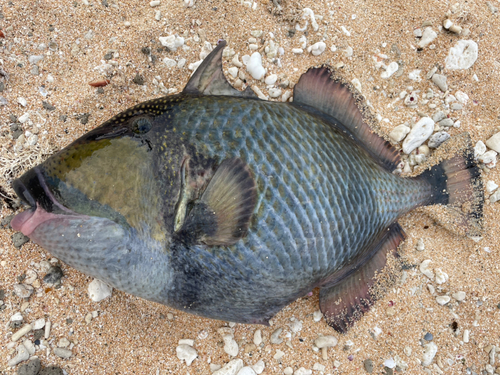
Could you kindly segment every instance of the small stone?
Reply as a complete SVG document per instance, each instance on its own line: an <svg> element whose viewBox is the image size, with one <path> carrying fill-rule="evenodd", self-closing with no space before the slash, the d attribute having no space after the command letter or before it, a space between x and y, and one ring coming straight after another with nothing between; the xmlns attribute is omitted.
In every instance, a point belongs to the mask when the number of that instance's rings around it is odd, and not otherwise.
<svg viewBox="0 0 500 375"><path fill-rule="evenodd" d="M100 280L96 279L95 279L89 284L88 288L88 292L90 297L94 302L98 302L106 298L111 296L113 288L111 287Z"/></svg>
<svg viewBox="0 0 500 375"><path fill-rule="evenodd" d="M228 73L234 78L236 78L238 75L238 68L236 67L231 67L228 69Z"/></svg>
<svg viewBox="0 0 500 375"><path fill-rule="evenodd" d="M321 349L321 348L325 347L327 348L336 346L338 342L337 338L333 336L320 336L314 342L317 347Z"/></svg>
<svg viewBox="0 0 500 375"><path fill-rule="evenodd" d="M224 366L220 369L212 373L212 375L236 375L240 369L241 370L243 367L243 362L242 360L238 358L231 361Z"/></svg>
<svg viewBox="0 0 500 375"><path fill-rule="evenodd" d="M37 319L33 324L33 330L37 330L42 329L45 325L45 319L43 318L39 318L41 319Z"/></svg>
<svg viewBox="0 0 500 375"><path fill-rule="evenodd" d="M419 48L423 48L430 44L437 37L437 33L430 27L426 27L418 44Z"/></svg>
<svg viewBox="0 0 500 375"><path fill-rule="evenodd" d="M443 306L450 302L451 298L450 297L445 295L446 296L440 296L436 297L436 299L437 303Z"/></svg>
<svg viewBox="0 0 500 375"><path fill-rule="evenodd" d="M432 341L433 339L433 335L429 332L427 332L424 336L424 340L428 341Z"/></svg>
<svg viewBox="0 0 500 375"><path fill-rule="evenodd" d="M319 322L323 316L322 312L320 311L322 310L318 310L313 313L313 319L315 322Z"/></svg>
<svg viewBox="0 0 500 375"><path fill-rule="evenodd" d="M498 190L496 190L489 198L490 202L493 203L494 203L500 200L500 189Z"/></svg>
<svg viewBox="0 0 500 375"><path fill-rule="evenodd" d="M251 366L255 372L255 373L259 375L260 374L264 371L265 367L265 362L264 364L263 360L260 360L257 362L252 366Z"/></svg>
<svg viewBox="0 0 500 375"><path fill-rule="evenodd" d="M57 346L61 348L68 348L66 347L70 346L70 341L66 338L62 338L60 339L59 340Z"/></svg>
<svg viewBox="0 0 500 375"><path fill-rule="evenodd" d="M254 334L253 341L253 343L257 346L259 346L262 342L262 331L259 329L257 329Z"/></svg>
<svg viewBox="0 0 500 375"><path fill-rule="evenodd" d="M435 122L439 122L447 118L446 114L442 111L437 111L433 116L433 121Z"/></svg>
<svg viewBox="0 0 500 375"><path fill-rule="evenodd" d="M431 261L432 260L426 259L428 260L424 260L420 265L419 268L422 273L423 274L431 280L435 279L434 278L434 273L428 268Z"/></svg>
<svg viewBox="0 0 500 375"><path fill-rule="evenodd" d="M295 371L294 374L295 375L310 375L312 374L312 370L306 369L303 367L301 367Z"/></svg>
<svg viewBox="0 0 500 375"><path fill-rule="evenodd" d="M422 238L420 238L420 240L419 238L417 242L416 249L418 251L424 251L425 249L424 242Z"/></svg>
<svg viewBox="0 0 500 375"><path fill-rule="evenodd" d="M42 101L42 107L47 110L50 111L52 111L56 109L56 107L45 101Z"/></svg>
<svg viewBox="0 0 500 375"><path fill-rule="evenodd" d="M482 141L478 141L475 146L474 149L474 154L475 158L477 158L485 153L487 149L486 150L486 146Z"/></svg>
<svg viewBox="0 0 500 375"><path fill-rule="evenodd" d="M430 137L428 144L429 148L436 148L440 146L443 143L450 138L450 134L446 132L442 131L434 134Z"/></svg>
<svg viewBox="0 0 500 375"><path fill-rule="evenodd" d="M442 92L446 92L448 89L447 81L447 77L443 75L439 74L434 74L431 80L435 83Z"/></svg>
<svg viewBox="0 0 500 375"><path fill-rule="evenodd" d="M13 244L16 249L20 249L25 243L29 242L29 238L20 232L17 232L12 235L12 240Z"/></svg>
<svg viewBox="0 0 500 375"><path fill-rule="evenodd" d="M406 356L407 355L409 358L411 355L412 351L411 347L407 346L405 346L404 350L403 350Z"/></svg>
<svg viewBox="0 0 500 375"><path fill-rule="evenodd" d="M246 344L244 348L244 352L246 353L250 353L254 351L255 349L256 351L257 346L255 344L251 343L250 344Z"/></svg>
<svg viewBox="0 0 500 375"><path fill-rule="evenodd" d="M388 307L386 310L386 315L389 316L394 316L396 312L395 308L393 307Z"/></svg>
<svg viewBox="0 0 500 375"><path fill-rule="evenodd" d="M407 126L403 124L396 127L390 132L389 136L391 140L395 143L398 143L402 141L405 137L411 130L408 126Z"/></svg>
<svg viewBox="0 0 500 375"><path fill-rule="evenodd" d="M279 361L283 357L285 353L282 351L278 349L273 357L274 359Z"/></svg>
<svg viewBox="0 0 500 375"><path fill-rule="evenodd" d="M28 351L23 344L19 344L16 350L17 352L16 356L8 361L8 366L11 367L15 366L21 362L22 362L29 359L29 353Z"/></svg>
<svg viewBox="0 0 500 375"><path fill-rule="evenodd" d="M194 346L194 340L192 339L180 339L178 343L180 345L185 345Z"/></svg>
<svg viewBox="0 0 500 375"><path fill-rule="evenodd" d="M191 346L184 344L182 344L178 346L177 345L176 352L178 359L183 360L185 361L187 366L190 366L194 360L198 355L196 350Z"/></svg>
<svg viewBox="0 0 500 375"><path fill-rule="evenodd" d="M485 142L488 147L498 153L500 153L500 132L498 132L491 137Z"/></svg>
<svg viewBox="0 0 500 375"><path fill-rule="evenodd" d="M448 275L439 268L434 269L434 270L436 277L435 281L436 281L437 284L441 284L445 283L449 279Z"/></svg>
<svg viewBox="0 0 500 375"><path fill-rule="evenodd" d="M252 76L254 79L259 80L263 78L266 72L266 71L262 65L262 57L260 53L256 52L251 55L251 56L247 64L246 69Z"/></svg>
<svg viewBox="0 0 500 375"><path fill-rule="evenodd" d="M422 365L425 367L429 366L432 362L436 354L438 349L436 344L432 342L429 343L424 345L425 351L422 358Z"/></svg>
<svg viewBox="0 0 500 375"><path fill-rule="evenodd" d="M33 292L33 287L29 285L19 284L15 284L14 287L14 292L18 297L23 298L29 298Z"/></svg>
<svg viewBox="0 0 500 375"><path fill-rule="evenodd" d="M43 60L44 56L42 55L33 55L29 56L28 61L31 63L29 64L35 65L42 60Z"/></svg>
<svg viewBox="0 0 500 375"><path fill-rule="evenodd" d="M492 150L486 152L480 156L478 158L479 161L485 164L496 162L496 160L497 152Z"/></svg>
<svg viewBox="0 0 500 375"><path fill-rule="evenodd" d="M488 193L492 193L494 191L498 188L498 185L493 181L490 180L486 182L486 190Z"/></svg>
<svg viewBox="0 0 500 375"><path fill-rule="evenodd" d="M178 48L183 46L184 44L184 38L177 35L171 35L167 37L159 37L160 42L163 46L168 48L171 51L176 51L177 49Z"/></svg>
<svg viewBox="0 0 500 375"><path fill-rule="evenodd" d="M463 338L463 342L466 343L470 342L469 341L470 335L470 330L466 330L468 329L464 330Z"/></svg>
<svg viewBox="0 0 500 375"><path fill-rule="evenodd" d="M319 363L316 363L314 364L312 369L315 371L317 371L324 372L326 368L326 366Z"/></svg>
<svg viewBox="0 0 500 375"><path fill-rule="evenodd" d="M33 67L31 69L31 74L37 76L40 74L39 66L37 65L33 65Z"/></svg>
<svg viewBox="0 0 500 375"><path fill-rule="evenodd" d="M373 371L373 361L371 359L367 359L363 362L364 368L366 372L371 374Z"/></svg>
<svg viewBox="0 0 500 375"><path fill-rule="evenodd" d="M143 76L138 73L137 73L133 79L133 82L138 85L144 85L145 81Z"/></svg>
<svg viewBox="0 0 500 375"><path fill-rule="evenodd" d="M51 266L44 277L43 278L44 283L56 285L54 284L58 284L64 275L64 274L60 266Z"/></svg>
<svg viewBox="0 0 500 375"><path fill-rule="evenodd" d="M456 300L460 302L464 301L466 297L466 293L462 291L458 291L458 292L452 294L452 297Z"/></svg>
<svg viewBox="0 0 500 375"><path fill-rule="evenodd" d="M246 366L244 367L238 371L237 375L256 375L256 373L253 368L249 366Z"/></svg>
<svg viewBox="0 0 500 375"><path fill-rule="evenodd" d="M234 339L232 334L227 334L222 336L225 345L224 346L224 351L231 356L235 356L239 353L239 348L237 343Z"/></svg>
<svg viewBox="0 0 500 375"><path fill-rule="evenodd" d="M451 20L447 19L446 18L443 22L443 26L445 29L449 29L453 24L453 22Z"/></svg>
<svg viewBox="0 0 500 375"><path fill-rule="evenodd" d="M307 50L313 55L316 56L320 55L324 52L326 48L326 44L323 42L318 42L310 46L309 46Z"/></svg>
<svg viewBox="0 0 500 375"><path fill-rule="evenodd" d="M293 375L293 368L289 367L286 367L284 370L284 374L287 375Z"/></svg>
<svg viewBox="0 0 500 375"><path fill-rule="evenodd" d="M284 340L279 337L283 330L283 328L277 328L271 335L270 342L273 344L281 344L283 341Z"/></svg>
<svg viewBox="0 0 500 375"><path fill-rule="evenodd" d="M398 71L399 67L398 63L396 62L391 62L387 67L385 71L381 73L381 78L382 78L386 79L391 77L392 75Z"/></svg>
<svg viewBox="0 0 500 375"><path fill-rule="evenodd" d="M53 353L57 356L61 358L66 359L70 358L72 355L72 351L68 349L56 347L56 348L53 349Z"/></svg>
<svg viewBox="0 0 500 375"><path fill-rule="evenodd" d="M154 0L150 2L150 6L152 7L156 7L160 5L160 1L158 0Z"/></svg>
<svg viewBox="0 0 500 375"><path fill-rule="evenodd" d="M454 47L450 48L449 53L445 60L446 69L450 69L454 70L461 69L469 69L474 64L477 59L478 55L478 47L477 43L471 40L459 40Z"/></svg>
<svg viewBox="0 0 500 375"><path fill-rule="evenodd" d="M265 78L265 84L268 85L274 85L276 82L278 78L277 74L271 74Z"/></svg>
<svg viewBox="0 0 500 375"><path fill-rule="evenodd" d="M36 375L39 373L41 366L41 362L39 358L34 358L27 363L23 364L19 367L17 371L17 375Z"/></svg>
<svg viewBox="0 0 500 375"><path fill-rule="evenodd" d="M413 150L422 145L431 135L434 130L434 122L431 118L427 117L423 117L414 125L410 132L405 139L403 143L403 150L406 154L410 154Z"/></svg>
<svg viewBox="0 0 500 375"><path fill-rule="evenodd" d="M442 119L444 120L439 121L439 125L445 127L449 127L454 125L454 123L453 119L449 118Z"/></svg>

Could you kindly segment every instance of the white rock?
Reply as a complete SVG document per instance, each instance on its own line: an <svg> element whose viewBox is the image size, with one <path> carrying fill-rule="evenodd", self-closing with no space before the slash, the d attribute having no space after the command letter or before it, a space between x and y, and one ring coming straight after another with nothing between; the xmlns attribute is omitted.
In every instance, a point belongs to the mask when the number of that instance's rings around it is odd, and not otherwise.
<svg viewBox="0 0 500 375"><path fill-rule="evenodd" d="M319 322L323 316L322 312L320 311L322 310L316 310L313 314L313 319L315 322Z"/></svg>
<svg viewBox="0 0 500 375"><path fill-rule="evenodd" d="M489 199L491 203L494 203L500 200L500 189L496 190L492 195L490 195Z"/></svg>
<svg viewBox="0 0 500 375"><path fill-rule="evenodd" d="M15 314L10 317L10 321L18 323L23 321L24 319L21 313L20 312L16 312Z"/></svg>
<svg viewBox="0 0 500 375"><path fill-rule="evenodd" d="M16 350L17 352L16 356L8 361L8 366L11 367L15 366L21 362L24 361L28 360L30 355L28 351L23 344L20 344L17 348Z"/></svg>
<svg viewBox="0 0 500 375"><path fill-rule="evenodd" d="M19 122L23 124L24 123L25 123L29 120L30 116L29 113L24 113L26 114L21 115L18 119Z"/></svg>
<svg viewBox="0 0 500 375"><path fill-rule="evenodd" d="M242 360L238 358L231 361L224 366L220 369L212 373L212 375L236 375L240 369L241 370L243 367L243 362Z"/></svg>
<svg viewBox="0 0 500 375"><path fill-rule="evenodd" d="M36 64L40 61L43 60L44 56L42 55L30 55L28 59L31 64Z"/></svg>
<svg viewBox="0 0 500 375"><path fill-rule="evenodd" d="M14 342L18 340L27 333L31 331L32 330L32 326L29 324L25 324L25 325L13 334L12 333L11 340L12 341Z"/></svg>
<svg viewBox="0 0 500 375"><path fill-rule="evenodd" d="M251 55L246 67L247 71L251 74L253 78L259 80L263 78L266 72L266 71L262 65L262 57L260 53L256 52Z"/></svg>
<svg viewBox="0 0 500 375"><path fill-rule="evenodd" d="M228 69L228 73L234 78L236 78L238 75L238 68L236 67L231 67Z"/></svg>
<svg viewBox="0 0 500 375"><path fill-rule="evenodd" d="M210 53L213 49L213 46L207 41L205 41L199 54L199 56L200 60L204 60Z"/></svg>
<svg viewBox="0 0 500 375"><path fill-rule="evenodd" d="M45 319L43 318L39 318L41 319L37 319L33 324L33 330L35 330L42 329L45 325Z"/></svg>
<svg viewBox="0 0 500 375"><path fill-rule="evenodd" d="M420 69L416 69L409 73L408 78L415 81L419 81L421 80L420 73L421 75L421 71Z"/></svg>
<svg viewBox="0 0 500 375"><path fill-rule="evenodd" d="M277 98L277 97L281 96L282 92L283 91L279 88L273 87L268 90L269 92L269 96L273 98Z"/></svg>
<svg viewBox="0 0 500 375"><path fill-rule="evenodd" d="M491 149L499 153L500 153L500 132L499 132L495 134L490 138L486 141L486 145Z"/></svg>
<svg viewBox="0 0 500 375"><path fill-rule="evenodd" d="M450 302L451 298L450 297L445 295L446 296L437 296L436 299L437 303L443 306Z"/></svg>
<svg viewBox="0 0 500 375"><path fill-rule="evenodd" d="M240 68L244 65L239 61L239 54L236 54L231 61L233 65L234 65L239 68Z"/></svg>
<svg viewBox="0 0 500 375"><path fill-rule="evenodd" d="M426 27L424 31L421 39L418 44L419 47L422 48L426 47L428 45L437 37L437 33L430 27Z"/></svg>
<svg viewBox="0 0 500 375"><path fill-rule="evenodd" d="M333 347L337 345L338 341L336 337L332 336L320 336L315 340L315 344L318 348L329 347Z"/></svg>
<svg viewBox="0 0 500 375"><path fill-rule="evenodd" d="M260 360L257 362L252 366L251 366L257 375L261 374L264 371L265 367L265 363L262 361L264 360Z"/></svg>
<svg viewBox="0 0 500 375"><path fill-rule="evenodd" d="M265 78L265 84L268 85L274 85L276 82L278 78L277 74L271 74Z"/></svg>
<svg viewBox="0 0 500 375"><path fill-rule="evenodd" d="M292 321L290 325L289 325L291 330L293 333L297 333L301 331L303 326L302 322L299 320L296 319Z"/></svg>
<svg viewBox="0 0 500 375"><path fill-rule="evenodd" d="M463 338L463 342L466 343L470 342L469 341L470 334L470 330L466 330L468 329L464 330Z"/></svg>
<svg viewBox="0 0 500 375"><path fill-rule="evenodd" d="M273 357L275 360L280 361L284 355L285 353L282 351L278 349L277 348L275 355Z"/></svg>
<svg viewBox="0 0 500 375"><path fill-rule="evenodd" d="M424 242L422 238L419 238L417 242L416 249L418 251L424 251L425 249L425 247Z"/></svg>
<svg viewBox="0 0 500 375"><path fill-rule="evenodd" d="M252 367L246 366L244 367L238 371L237 375L256 375L256 373Z"/></svg>
<svg viewBox="0 0 500 375"><path fill-rule="evenodd" d="M70 345L70 341L66 338L61 338L58 342L57 346L63 348L65 348L69 346Z"/></svg>
<svg viewBox="0 0 500 375"><path fill-rule="evenodd" d="M430 259L426 259L428 260L424 260L420 265L419 268L422 273L431 280L435 279L434 278L434 273L428 268L431 261Z"/></svg>
<svg viewBox="0 0 500 375"><path fill-rule="evenodd" d="M167 57L163 59L163 62L167 68L172 68L177 66L177 62L173 59Z"/></svg>
<svg viewBox="0 0 500 375"><path fill-rule="evenodd" d="M21 106L26 107L27 103L26 99L22 97L18 97L17 100L17 101Z"/></svg>
<svg viewBox="0 0 500 375"><path fill-rule="evenodd" d="M184 58L180 58L177 63L177 68L182 68L184 67L186 63L186 59Z"/></svg>
<svg viewBox="0 0 500 375"><path fill-rule="evenodd" d="M475 158L477 158L485 153L487 149L486 150L486 146L482 141L478 141L475 146L474 149L474 154Z"/></svg>
<svg viewBox="0 0 500 375"><path fill-rule="evenodd" d="M193 74L199 66L200 66L203 61L204 60L199 60L199 61L192 63L191 62L188 66L188 69L193 71Z"/></svg>
<svg viewBox="0 0 500 375"><path fill-rule="evenodd" d="M310 375L312 374L312 370L306 369L303 367L301 367L292 374L297 375Z"/></svg>
<svg viewBox="0 0 500 375"><path fill-rule="evenodd" d="M69 349L62 348L56 347L58 348L54 348L53 353L57 356L61 358L66 359L70 358L72 355L72 351Z"/></svg>
<svg viewBox="0 0 500 375"><path fill-rule="evenodd" d="M449 29L453 24L453 22L451 20L447 19L443 21L443 26L445 29Z"/></svg>
<svg viewBox="0 0 500 375"><path fill-rule="evenodd" d="M224 351L228 354L232 356L236 356L238 354L239 350L238 344L236 342L231 334L227 334L222 336L222 338L224 342Z"/></svg>
<svg viewBox="0 0 500 375"><path fill-rule="evenodd" d="M357 91L362 92L362 87L361 83L358 78L353 78L355 79L351 79L353 80L351 81L356 90L359 90Z"/></svg>
<svg viewBox="0 0 500 375"><path fill-rule="evenodd" d="M459 90L455 94L455 96L459 102L465 105L468 101L469 100L469 96L465 93Z"/></svg>
<svg viewBox="0 0 500 375"><path fill-rule="evenodd" d="M452 297L456 300L460 302L466 299L466 293L462 291L458 291L458 292L452 294Z"/></svg>
<svg viewBox="0 0 500 375"><path fill-rule="evenodd" d="M27 350L30 355L32 355L34 354L36 349L33 343L30 339L27 339L23 341L23 344Z"/></svg>
<svg viewBox="0 0 500 375"><path fill-rule="evenodd" d="M497 152L492 150L486 152L480 156L478 158L479 161L485 164L492 163L490 162L496 161Z"/></svg>
<svg viewBox="0 0 500 375"><path fill-rule="evenodd" d="M446 132L442 131L443 132L438 132L432 135L429 140L428 145L429 148L436 148L440 146L443 143L450 138L450 134Z"/></svg>
<svg viewBox="0 0 500 375"><path fill-rule="evenodd" d="M156 7L160 5L160 1L158 0L154 0L150 2L150 6L152 7Z"/></svg>
<svg viewBox="0 0 500 375"><path fill-rule="evenodd" d="M324 372L326 367L324 367L326 366L319 363L316 363L314 364L312 369L315 371L317 371Z"/></svg>
<svg viewBox="0 0 500 375"><path fill-rule="evenodd" d="M98 302L106 298L111 296L112 292L112 287L111 287L100 280L96 279L94 279L88 286L88 292L90 297L94 302Z"/></svg>
<svg viewBox="0 0 500 375"><path fill-rule="evenodd" d="M381 73L381 78L387 79L388 78L392 76L399 68L399 66L397 62L391 62L387 67L385 71Z"/></svg>
<svg viewBox="0 0 500 375"><path fill-rule="evenodd" d="M486 182L486 190L488 193L492 193L494 191L498 188L498 185L493 181L490 180Z"/></svg>
<svg viewBox="0 0 500 375"><path fill-rule="evenodd" d="M320 55L324 52L326 48L326 44L323 42L318 42L314 44L307 49L312 55L316 56Z"/></svg>
<svg viewBox="0 0 500 375"><path fill-rule="evenodd" d="M442 284L449 280L449 276L439 268L434 269L434 270L436 277L435 281L436 281L437 284Z"/></svg>
<svg viewBox="0 0 500 375"><path fill-rule="evenodd" d="M439 88L442 92L446 92L448 88L447 81L447 77L444 75L438 74L434 74L431 79Z"/></svg>
<svg viewBox="0 0 500 375"><path fill-rule="evenodd" d="M396 365L395 361L391 358L388 359L383 362L384 366L392 369L395 367L396 367Z"/></svg>
<svg viewBox="0 0 500 375"><path fill-rule="evenodd" d="M431 342L429 343L424 345L425 350L422 359L422 365L425 367L429 366L432 362L437 352L438 347L435 343Z"/></svg>
<svg viewBox="0 0 500 375"><path fill-rule="evenodd" d="M451 48L448 55L445 60L445 65L446 69L468 69L474 64L477 59L478 55L478 47L477 43L471 40L459 40L455 46Z"/></svg>
<svg viewBox="0 0 500 375"><path fill-rule="evenodd" d="M180 339L178 343L178 345L185 345L194 346L194 340L192 339Z"/></svg>
<svg viewBox="0 0 500 375"><path fill-rule="evenodd" d="M286 367L283 372L284 372L285 375L293 375L293 368L289 367Z"/></svg>
<svg viewBox="0 0 500 375"><path fill-rule="evenodd" d="M292 53L297 54L301 54L303 53L303 49L297 48L293 48L292 51Z"/></svg>
<svg viewBox="0 0 500 375"><path fill-rule="evenodd" d="M163 37L159 37L160 43L167 48L172 51L176 51L176 49L184 45L184 38L177 35L169 35L171 36Z"/></svg>
<svg viewBox="0 0 500 375"><path fill-rule="evenodd" d="M397 143L401 142L410 131L411 129L407 126L403 124L396 127L390 132L389 136L391 140L395 143Z"/></svg>
<svg viewBox="0 0 500 375"><path fill-rule="evenodd" d="M423 117L415 124L408 135L405 139L403 143L403 150L406 154L410 154L413 150L420 146L430 137L434 130L434 122L431 118L427 117Z"/></svg>
<svg viewBox="0 0 500 375"><path fill-rule="evenodd" d="M183 360L185 361L187 366L190 366L194 360L198 355L196 350L191 346L190 345L182 344L183 345L178 345L176 349L176 352L178 359Z"/></svg>
<svg viewBox="0 0 500 375"><path fill-rule="evenodd" d="M253 343L257 346L259 346L262 342L262 331L259 329L257 329L254 334L253 341Z"/></svg>
<svg viewBox="0 0 500 375"><path fill-rule="evenodd" d="M415 37L419 38L422 37L423 33L422 35L422 30L419 28L415 29L413 32Z"/></svg>

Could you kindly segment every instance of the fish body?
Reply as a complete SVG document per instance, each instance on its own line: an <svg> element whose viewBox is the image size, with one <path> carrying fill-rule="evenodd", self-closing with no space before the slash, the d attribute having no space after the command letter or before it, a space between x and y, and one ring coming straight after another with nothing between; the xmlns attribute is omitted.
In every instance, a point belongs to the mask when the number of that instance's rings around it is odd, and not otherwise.
<svg viewBox="0 0 500 375"><path fill-rule="evenodd" d="M355 121L361 115L337 116L305 100L286 103L261 101L244 92L233 93L221 79L220 58L223 45L210 55L182 93L141 103L107 121L14 182L14 187L19 196L33 208L15 217L12 225L66 263L123 291L202 316L236 322L264 324L283 307L317 287L322 287L322 309L334 328L344 332L371 303L352 302L335 307L332 301L360 294L355 279L363 279L361 298L370 299L368 291L374 272L384 267L386 257L395 251L404 234L396 222L399 217L418 206L436 203L449 204L453 194L439 192L446 166L432 169L427 175L415 178L402 178L391 172L400 157L387 143L364 128L359 132L344 122ZM465 159L459 169L466 171L462 180L477 180L477 168ZM349 103L340 103L349 114ZM481 209L477 203L473 208L475 214ZM373 156L383 154L382 161Z"/></svg>

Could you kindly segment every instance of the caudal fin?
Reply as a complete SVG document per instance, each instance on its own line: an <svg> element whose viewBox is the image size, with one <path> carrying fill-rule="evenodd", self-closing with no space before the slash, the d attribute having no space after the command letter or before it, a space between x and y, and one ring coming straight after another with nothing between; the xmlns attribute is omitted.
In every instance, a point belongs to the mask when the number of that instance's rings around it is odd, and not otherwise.
<svg viewBox="0 0 500 375"><path fill-rule="evenodd" d="M433 186L432 199L429 203L431 205L439 205L439 207L427 212L430 215L441 225L450 230L470 237L479 236L482 230L484 195L483 185L479 168L474 161L474 152L470 144L465 150L460 152L450 159L444 161L421 174L418 178L424 179Z"/></svg>

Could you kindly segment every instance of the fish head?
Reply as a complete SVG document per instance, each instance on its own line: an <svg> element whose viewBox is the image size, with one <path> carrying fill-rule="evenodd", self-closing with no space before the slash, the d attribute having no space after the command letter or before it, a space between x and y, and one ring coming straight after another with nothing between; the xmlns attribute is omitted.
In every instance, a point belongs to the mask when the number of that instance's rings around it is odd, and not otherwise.
<svg viewBox="0 0 500 375"><path fill-rule="evenodd" d="M53 254L64 260L83 252L89 252L89 246L94 246L96 252L114 251L117 246L125 246L138 238L159 243L167 243L170 235L163 219L170 214L165 212L166 197L170 195L164 185L171 184L172 202L177 198L179 188L176 176L171 176L171 182L158 177L157 155L153 150L152 144L154 135L152 130L155 126L155 116L143 114L120 115L88 133L42 163L29 170L13 182L14 191L29 208L12 219L12 228L21 232Z"/></svg>

